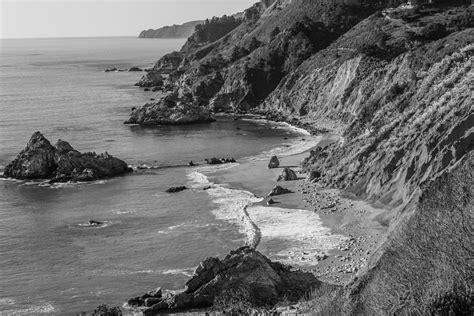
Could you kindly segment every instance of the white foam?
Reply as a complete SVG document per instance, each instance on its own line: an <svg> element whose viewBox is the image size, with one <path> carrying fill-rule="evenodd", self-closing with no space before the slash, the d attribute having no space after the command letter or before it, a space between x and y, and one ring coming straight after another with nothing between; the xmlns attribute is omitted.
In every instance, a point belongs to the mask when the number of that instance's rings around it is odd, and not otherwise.
<svg viewBox="0 0 474 316"><path fill-rule="evenodd" d="M304 135L312 135L308 131L302 128L298 127L295 126L285 122L280 122L270 121L266 119L250 118L245 118L241 120L256 122L256 123L265 124L269 124L273 125L278 128L282 128L290 131Z"/></svg>
<svg viewBox="0 0 474 316"><path fill-rule="evenodd" d="M119 210L113 209L108 211L109 213L113 213L117 215L122 215L135 214L136 212L136 210Z"/></svg>
<svg viewBox="0 0 474 316"><path fill-rule="evenodd" d="M261 242L264 242L276 239L289 242L292 246L270 255L273 258L286 263L306 266L318 264L318 255L326 252L337 247L346 237L336 234L332 234L330 229L325 227L317 214L310 211L299 209L287 209L275 207L268 207L257 205L248 207L247 211L251 219L260 230L261 236Z"/></svg>
<svg viewBox="0 0 474 316"><path fill-rule="evenodd" d="M112 225L112 222L110 221L104 221L99 225L93 224L86 222L88 223L82 223L76 225L80 227L91 228L95 228L99 229L108 227Z"/></svg>
<svg viewBox="0 0 474 316"><path fill-rule="evenodd" d="M0 306L13 305L15 304L15 300L11 298L0 298Z"/></svg>
<svg viewBox="0 0 474 316"><path fill-rule="evenodd" d="M216 218L223 221L230 222L239 226L239 232L246 236L246 245L255 246L258 244L260 238L258 229L251 220L248 215L246 209L250 205L262 201L263 199L257 197L250 192L243 190L233 190L220 185L214 185L208 180L207 176L197 171L194 171L187 176L191 181L191 187L196 188L212 185L212 187L205 191L213 198L212 202L218 205L218 207L212 211Z"/></svg>
<svg viewBox="0 0 474 316"><path fill-rule="evenodd" d="M45 304L37 305L32 305L28 307L3 311L0 312L0 315L23 315L27 314L31 315L40 314L49 314L54 312L55 311L55 307L50 303L43 303Z"/></svg>
<svg viewBox="0 0 474 316"><path fill-rule="evenodd" d="M194 269L192 268L185 268L183 269L170 269L161 271L162 274L169 275L184 275L188 277L192 277L193 275Z"/></svg>
<svg viewBox="0 0 474 316"><path fill-rule="evenodd" d="M217 206L212 212L217 219L238 225L240 233L246 235L245 244L256 248L260 242L275 240L287 241L290 246L281 249L274 253L269 254L271 258L289 264L303 266L313 266L318 264L320 255L338 246L346 237L336 234L332 234L330 229L323 226L321 219L316 213L301 209L289 209L274 207L268 207L254 204L261 202L264 198L259 198L250 192L243 190L230 189L224 186L211 183L206 175L194 170L188 176L192 187L200 187L212 184L211 188L206 191Z"/></svg>
<svg viewBox="0 0 474 316"><path fill-rule="evenodd" d="M302 153L311 149L317 146L321 140L321 136L310 136L309 138L305 138L305 140L297 140L290 143L284 144L284 145L251 157L245 158L243 159L254 160L268 160L271 156L276 155L281 157L290 156Z"/></svg>

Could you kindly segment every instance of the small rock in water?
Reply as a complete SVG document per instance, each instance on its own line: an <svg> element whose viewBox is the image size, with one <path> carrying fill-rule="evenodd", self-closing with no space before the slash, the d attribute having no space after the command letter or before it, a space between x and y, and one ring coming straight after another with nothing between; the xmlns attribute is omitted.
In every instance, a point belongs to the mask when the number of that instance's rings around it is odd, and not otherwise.
<svg viewBox="0 0 474 316"><path fill-rule="evenodd" d="M183 186L180 186L176 187L172 187L165 191L168 193L176 193L181 192L188 189L186 188L188 187Z"/></svg>
<svg viewBox="0 0 474 316"><path fill-rule="evenodd" d="M268 200L267 205L272 205L277 203L272 199L269 199L271 200Z"/></svg>
<svg viewBox="0 0 474 316"><path fill-rule="evenodd" d="M93 220L89 220L89 225L94 226L100 226L104 224L103 222Z"/></svg>

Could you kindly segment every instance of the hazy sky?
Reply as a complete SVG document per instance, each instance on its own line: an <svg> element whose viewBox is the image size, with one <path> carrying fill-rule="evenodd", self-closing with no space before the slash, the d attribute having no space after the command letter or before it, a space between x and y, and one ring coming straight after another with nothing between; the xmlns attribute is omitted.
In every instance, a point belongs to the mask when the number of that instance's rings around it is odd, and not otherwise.
<svg viewBox="0 0 474 316"><path fill-rule="evenodd" d="M68 37L107 36L120 36L124 35L137 36L141 30L203 19L214 16L236 13L249 7L258 0L127 0L0 0L0 13L1 17L0 38Z"/></svg>

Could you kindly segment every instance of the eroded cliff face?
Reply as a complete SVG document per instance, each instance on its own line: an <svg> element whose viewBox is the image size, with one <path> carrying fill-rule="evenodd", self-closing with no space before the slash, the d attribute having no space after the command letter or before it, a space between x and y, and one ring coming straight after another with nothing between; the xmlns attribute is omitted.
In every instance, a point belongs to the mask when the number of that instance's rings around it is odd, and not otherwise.
<svg viewBox="0 0 474 316"><path fill-rule="evenodd" d="M370 269L362 273L350 288L340 291L329 304L341 306L340 314L373 315L466 313L466 306L472 305L472 281L472 271L464 259L472 256L472 175L474 118L472 91L474 76L472 71L474 30L472 23L473 7L443 7L417 11L397 10L369 15L379 9L401 3L396 1L381 4L377 1L340 1L278 0L265 5L259 4L246 11L243 22L232 31L215 42L192 51L176 53L175 58L165 57L144 80L152 83L155 75L169 74L164 83L171 87L178 98L213 111L249 112L256 111L278 119L303 121L326 127L336 128L341 134L341 141L313 151L304 164L305 168L318 176L316 181L348 191L360 197L383 204L392 209L389 218L380 219L390 226L388 240L371 260Z"/></svg>
<svg viewBox="0 0 474 316"><path fill-rule="evenodd" d="M470 88L473 84L472 67L473 46L469 43L474 34L473 30L466 30L425 45L415 50L404 53L388 61L380 60L361 54L349 56L346 60L338 60L328 66L318 67L307 75L299 74L300 78L289 78L265 103L265 109L278 109L290 116L303 114L314 121L323 118L339 121L347 126L341 142L313 153L306 163L307 169L318 169L322 174L322 181L345 189L349 189L368 198L381 200L385 203L394 205L408 200L420 184L434 177L461 158L472 149L473 137L473 108Z"/></svg>
<svg viewBox="0 0 474 316"><path fill-rule="evenodd" d="M473 302L472 283L473 279L472 266L468 258L472 258L474 251L472 237L474 232L472 218L474 206L474 156L471 152L435 179L423 186L421 194L403 209L407 214L384 247L379 251L371 269L351 286L346 310L357 315L411 314L426 315L471 315Z"/></svg>
<svg viewBox="0 0 474 316"><path fill-rule="evenodd" d="M137 85L145 87L165 86L167 90L172 90L180 96L191 94L193 103L218 112L230 110L244 112L257 107L278 85L284 77L294 71L301 63L320 50L325 48L344 32L375 11L387 5L380 5L378 1L366 1L355 4L347 4L343 1L278 0L257 3L239 16L215 18L204 24L197 27L195 32L181 50L163 57L154 67ZM223 80L216 81L215 77Z"/></svg>

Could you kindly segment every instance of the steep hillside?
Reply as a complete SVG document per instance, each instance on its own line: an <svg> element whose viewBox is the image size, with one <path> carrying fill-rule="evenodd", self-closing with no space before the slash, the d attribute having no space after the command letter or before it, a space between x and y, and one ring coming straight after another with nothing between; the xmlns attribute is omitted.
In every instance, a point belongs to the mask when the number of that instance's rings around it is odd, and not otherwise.
<svg viewBox="0 0 474 316"><path fill-rule="evenodd" d="M205 21L192 21L179 25L166 26L156 29L151 29L142 31L139 35L139 38L159 38L163 39L180 38L187 38L193 34L197 25L202 25Z"/></svg>
<svg viewBox="0 0 474 316"><path fill-rule="evenodd" d="M387 240L370 261L369 269L361 272L349 287L336 289L312 298L314 303L309 311L323 314L380 315L406 314L469 315L472 304L472 259L472 174L474 138L474 106L472 101L474 44L473 9L469 1L442 2L426 7L387 8L398 5L403 1L341 1L277 0L260 2L245 12L238 25L226 34L218 33L219 39L211 43L208 36L193 36L181 51L165 56L139 84L143 86L163 85L174 93L178 105L186 104L212 111L255 112L276 120L305 123L334 130L342 135L340 141L313 151L304 162L305 169L314 176L310 179L327 186L334 186L361 198L384 205L391 210L386 218L379 219L389 226ZM337 307L335 312L327 306Z"/></svg>
<svg viewBox="0 0 474 316"><path fill-rule="evenodd" d="M259 105L276 87L282 79L313 54L326 47L343 33L378 9L385 8L387 4L382 5L377 1L345 1L321 0L317 1L301 0L281 0L277 1L262 1L245 11L240 18L230 17L215 18L198 29L188 40L180 52L165 56L137 85L145 87L149 87L165 85L166 89L176 91L181 99L193 100L194 105L209 107L215 111L223 111L231 109L235 111L246 111ZM173 64L167 63L172 55ZM392 1L397 4L403 1Z"/></svg>

